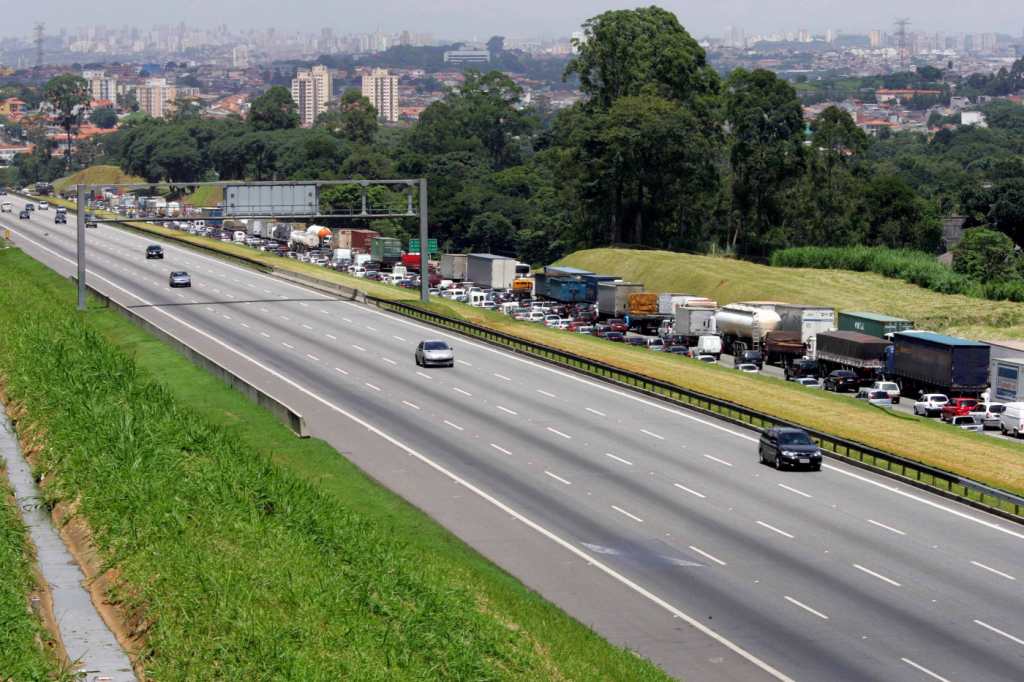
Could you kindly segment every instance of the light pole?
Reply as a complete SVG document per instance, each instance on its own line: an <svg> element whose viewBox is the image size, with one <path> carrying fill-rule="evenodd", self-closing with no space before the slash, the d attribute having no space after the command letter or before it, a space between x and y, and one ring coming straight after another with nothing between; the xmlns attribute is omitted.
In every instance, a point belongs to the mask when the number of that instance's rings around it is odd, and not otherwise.
<svg viewBox="0 0 1024 682"><path fill-rule="evenodd" d="M77 187L77 266L78 288L78 310L82 311L86 310L85 277L86 279L85 226L85 186L80 183Z"/></svg>
<svg viewBox="0 0 1024 682"><path fill-rule="evenodd" d="M427 192L427 182L423 177L419 182L420 254L421 294L421 302L425 303L429 302L429 297L428 244Z"/></svg>

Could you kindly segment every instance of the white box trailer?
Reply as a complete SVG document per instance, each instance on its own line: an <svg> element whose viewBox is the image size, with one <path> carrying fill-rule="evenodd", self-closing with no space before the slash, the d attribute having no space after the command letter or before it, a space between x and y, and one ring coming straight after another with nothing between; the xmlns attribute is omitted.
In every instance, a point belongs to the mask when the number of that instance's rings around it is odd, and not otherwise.
<svg viewBox="0 0 1024 682"><path fill-rule="evenodd" d="M644 293L644 284L616 281L614 282L599 282L598 287L598 314L604 318L614 318L627 315L629 311L628 299L630 294L637 293Z"/></svg>
<svg viewBox="0 0 1024 682"><path fill-rule="evenodd" d="M466 275L468 279L480 286L495 289L511 289L516 278L516 264L515 259L491 254L468 254Z"/></svg>
<svg viewBox="0 0 1024 682"><path fill-rule="evenodd" d="M1024 402L1024 359L1014 358L998 358L990 360L990 384L989 399L994 402L1006 403L1015 402Z"/></svg>
<svg viewBox="0 0 1024 682"><path fill-rule="evenodd" d="M688 307L676 307L675 312L675 321L672 333L694 337L717 334L715 315L715 310L706 308Z"/></svg>
<svg viewBox="0 0 1024 682"><path fill-rule="evenodd" d="M779 315L781 322L780 331L799 333L801 343L807 344L811 342L819 332L825 332L836 329L836 317L834 308L819 306L777 303L773 307L774 312Z"/></svg>
<svg viewBox="0 0 1024 682"><path fill-rule="evenodd" d="M467 254L441 254L441 273L443 278L455 281L462 281L467 279L466 271L467 267Z"/></svg>

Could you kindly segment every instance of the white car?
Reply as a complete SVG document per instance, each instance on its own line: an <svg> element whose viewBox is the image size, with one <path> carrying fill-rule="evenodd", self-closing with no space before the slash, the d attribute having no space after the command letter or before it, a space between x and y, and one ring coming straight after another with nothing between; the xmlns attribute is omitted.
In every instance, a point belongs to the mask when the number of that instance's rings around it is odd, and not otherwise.
<svg viewBox="0 0 1024 682"><path fill-rule="evenodd" d="M544 318L544 324L547 326L555 326L563 320L557 315L546 315Z"/></svg>
<svg viewBox="0 0 1024 682"><path fill-rule="evenodd" d="M736 369L744 373L760 374L760 372L755 364L744 363L737 366Z"/></svg>
<svg viewBox="0 0 1024 682"><path fill-rule="evenodd" d="M820 389L821 386L817 379L810 377L803 377L795 380L796 383L803 386L811 388L816 388Z"/></svg>
<svg viewBox="0 0 1024 682"><path fill-rule="evenodd" d="M544 323L545 317L543 313L535 310L527 315L526 320L530 322L539 323Z"/></svg>
<svg viewBox="0 0 1024 682"><path fill-rule="evenodd" d="M0 211L5 212L12 212L13 208L11 203L9 202L3 202L0 206Z"/></svg>
<svg viewBox="0 0 1024 682"><path fill-rule="evenodd" d="M965 416L954 416L950 423L954 426L961 429L974 432L981 432L984 430L984 426L980 422L975 421L973 417L964 415Z"/></svg>
<svg viewBox="0 0 1024 682"><path fill-rule="evenodd" d="M39 210L48 210L49 206L48 202L44 200L40 200L38 204Z"/></svg>
<svg viewBox="0 0 1024 682"><path fill-rule="evenodd" d="M557 324L551 325L554 328L565 330L570 329L571 321L567 319L561 319Z"/></svg>
<svg viewBox="0 0 1024 682"><path fill-rule="evenodd" d="M887 392L893 404L899 404L901 394L899 386L897 383L888 381L880 381L874 383L870 388L874 390L882 390Z"/></svg>
<svg viewBox="0 0 1024 682"><path fill-rule="evenodd" d="M696 359L702 362L710 364L718 364L717 359L710 355L698 355Z"/></svg>
<svg viewBox="0 0 1024 682"><path fill-rule="evenodd" d="M938 416L941 412L942 407L948 402L948 396L941 394L924 394L914 405L913 411L915 415L929 417Z"/></svg>
<svg viewBox="0 0 1024 682"><path fill-rule="evenodd" d="M997 428L1000 423L1000 416L1005 409L1005 405L1001 403L979 402L972 410L970 414L973 420L982 426L982 430L989 427Z"/></svg>

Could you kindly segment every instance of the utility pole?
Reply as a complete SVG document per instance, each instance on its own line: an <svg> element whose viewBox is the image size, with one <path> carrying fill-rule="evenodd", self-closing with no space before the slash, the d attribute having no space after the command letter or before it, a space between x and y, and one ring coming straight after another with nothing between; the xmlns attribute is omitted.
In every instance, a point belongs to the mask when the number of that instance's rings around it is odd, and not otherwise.
<svg viewBox="0 0 1024 682"><path fill-rule="evenodd" d="M420 228L419 232L420 240L420 255L421 303L429 303L429 272L428 268L429 250L427 206L427 179L419 179L419 208Z"/></svg>
<svg viewBox="0 0 1024 682"><path fill-rule="evenodd" d="M910 20L906 18L901 19L897 18L894 25L897 30L899 58L899 71L902 72L905 70L905 58L907 55L907 38L906 27L910 24Z"/></svg>
<svg viewBox="0 0 1024 682"><path fill-rule="evenodd" d="M85 188L84 184L79 183L77 187L77 266L78 288L78 310L82 311L86 310L86 296L85 289L86 267L85 242L86 229L85 200Z"/></svg>
<svg viewBox="0 0 1024 682"><path fill-rule="evenodd" d="M44 58L45 24L45 22L36 24L34 31L34 40L36 51L36 81L41 84L43 62Z"/></svg>

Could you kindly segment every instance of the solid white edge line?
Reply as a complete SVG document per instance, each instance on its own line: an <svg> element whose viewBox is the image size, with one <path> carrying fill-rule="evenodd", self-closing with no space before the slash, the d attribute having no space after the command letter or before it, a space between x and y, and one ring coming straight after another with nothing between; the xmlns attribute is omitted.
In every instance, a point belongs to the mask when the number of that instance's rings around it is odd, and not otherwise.
<svg viewBox="0 0 1024 682"><path fill-rule="evenodd" d="M501 410L514 415L518 415L518 413L511 410L502 406L498 405L497 408Z"/></svg>
<svg viewBox="0 0 1024 682"><path fill-rule="evenodd" d="M778 486L790 491L808 498L812 497L811 495L798 490L781 483L778 484Z"/></svg>
<svg viewBox="0 0 1024 682"><path fill-rule="evenodd" d="M871 519L866 520L872 524L890 531L896 533L900 535L906 535L906 533L886 525L880 523Z"/></svg>
<svg viewBox="0 0 1024 682"><path fill-rule="evenodd" d="M1020 639L979 620L974 620L975 623L1009 639L1019 644L1024 645L1024 640Z"/></svg>
<svg viewBox="0 0 1024 682"><path fill-rule="evenodd" d="M934 678L943 682L950 682L950 681L929 670L909 659L905 658L901 658L901 660L915 668Z"/></svg>
<svg viewBox="0 0 1024 682"><path fill-rule="evenodd" d="M784 596L784 598L794 604L819 617L827 620L829 617L804 604L788 596Z"/></svg>
<svg viewBox="0 0 1024 682"><path fill-rule="evenodd" d="M568 435L549 427L546 429L558 435L568 439L571 439L572 437Z"/></svg>
<svg viewBox="0 0 1024 682"><path fill-rule="evenodd" d="M497 445L492 443L491 447L496 449L501 452L507 455L511 455L513 454L509 451Z"/></svg>
<svg viewBox="0 0 1024 682"><path fill-rule="evenodd" d="M1017 580L1014 576L1007 574L985 565L980 563L976 561L971 560L970 563L975 565L981 568L1001 576L1010 580Z"/></svg>
<svg viewBox="0 0 1024 682"><path fill-rule="evenodd" d="M633 463L629 461L610 453L606 453L607 456L612 458L625 464L633 467Z"/></svg>
<svg viewBox="0 0 1024 682"><path fill-rule="evenodd" d="M723 566L728 565L723 561L694 546L689 546L689 549L705 557L710 560L715 562Z"/></svg>
<svg viewBox="0 0 1024 682"><path fill-rule="evenodd" d="M379 391L381 390L380 388L376 386L366 382L364 382L364 384L372 389Z"/></svg>
<svg viewBox="0 0 1024 682"><path fill-rule="evenodd" d="M629 517L633 519L638 522L643 523L643 519L640 518L612 504L612 508Z"/></svg>
<svg viewBox="0 0 1024 682"><path fill-rule="evenodd" d="M796 537L788 533L770 525L759 520L756 523L775 532L785 536L789 538L793 539Z"/></svg>
<svg viewBox="0 0 1024 682"><path fill-rule="evenodd" d="M862 566L858 564L853 564L854 567L864 572L888 583L901 588L901 584L893 580L873 571Z"/></svg>
<svg viewBox="0 0 1024 682"><path fill-rule="evenodd" d="M549 471L545 470L544 473L553 478L567 485L571 485L571 482Z"/></svg>
<svg viewBox="0 0 1024 682"><path fill-rule="evenodd" d="M681 485L682 484L675 483L674 486L683 490L700 498L706 498L706 495L702 494L691 489Z"/></svg>
<svg viewBox="0 0 1024 682"><path fill-rule="evenodd" d="M414 404L411 403L407 401L403 400L402 402L407 405L415 409L419 410L420 408Z"/></svg>

